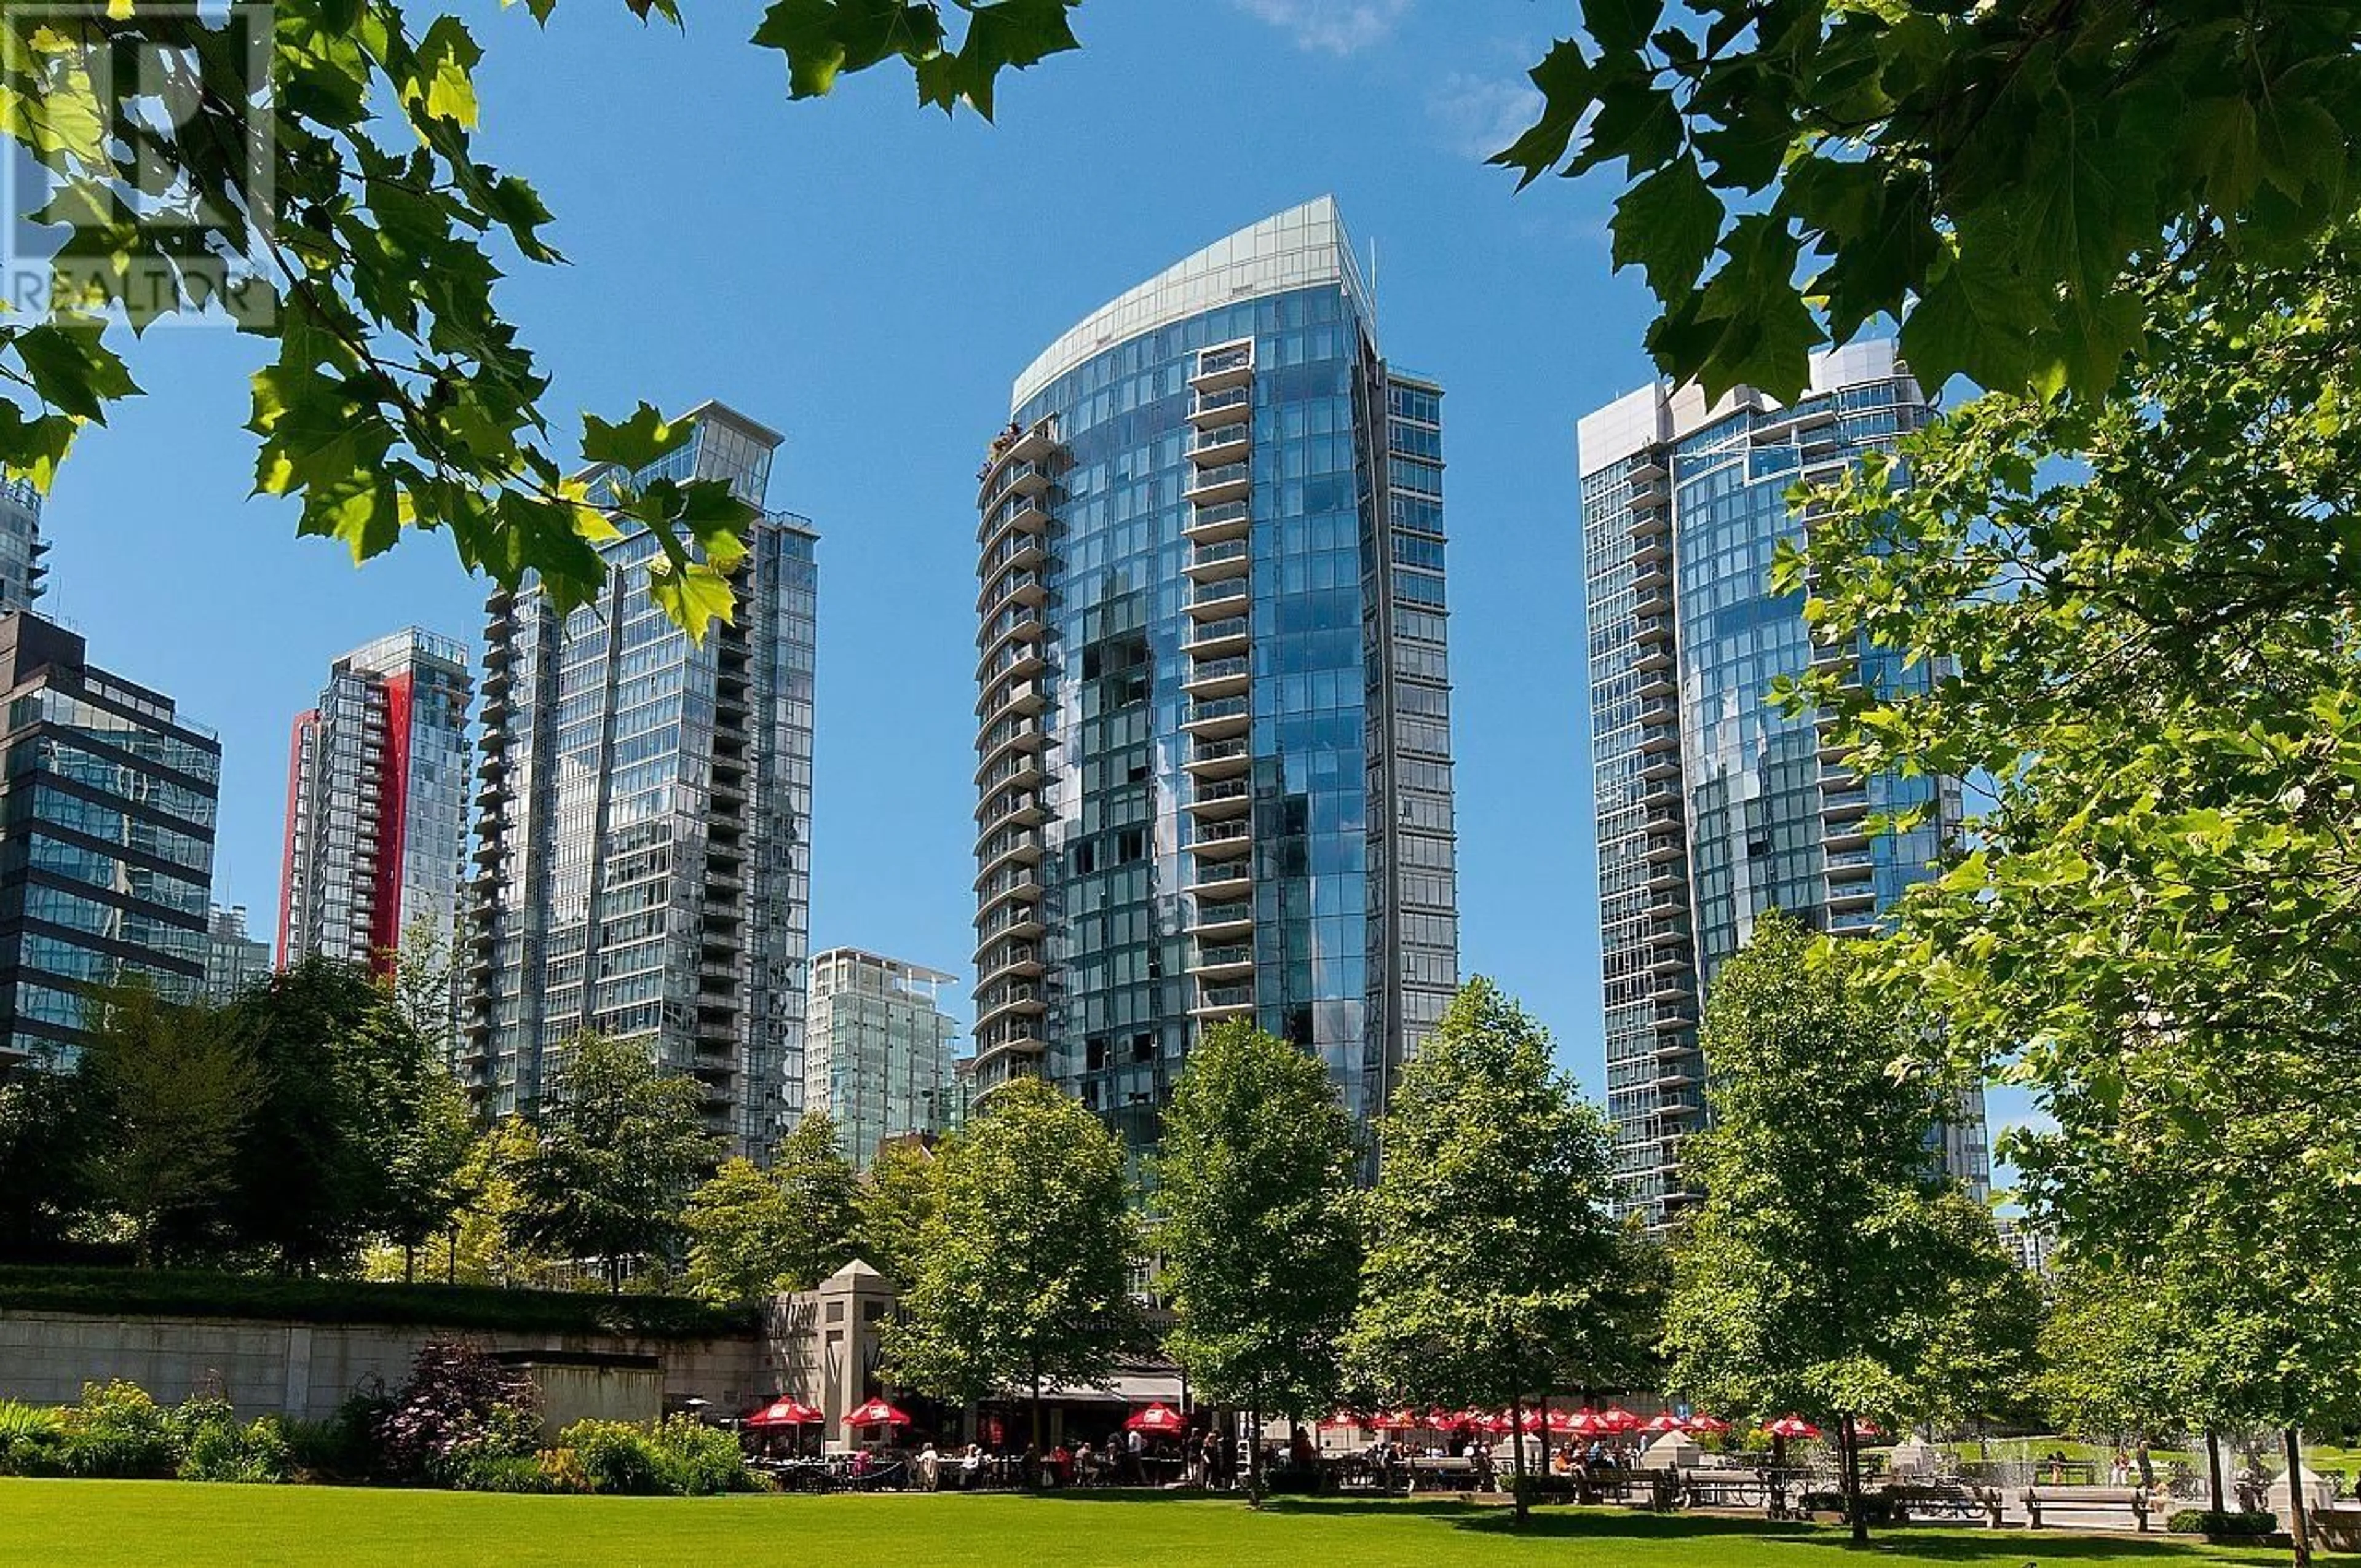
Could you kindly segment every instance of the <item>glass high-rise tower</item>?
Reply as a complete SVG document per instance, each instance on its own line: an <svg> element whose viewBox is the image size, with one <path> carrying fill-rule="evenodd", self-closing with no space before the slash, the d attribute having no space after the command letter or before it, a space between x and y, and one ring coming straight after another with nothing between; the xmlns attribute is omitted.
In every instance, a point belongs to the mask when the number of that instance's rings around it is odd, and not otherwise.
<svg viewBox="0 0 2361 1568"><path fill-rule="evenodd" d="M829 1114L838 1124L841 1150L857 1169L866 1168L890 1138L939 1135L949 1127L956 1111L952 1045L958 1024L938 1005L942 986L958 983L950 974L856 948L840 946L813 956L807 1054L807 1113Z"/></svg>
<svg viewBox="0 0 2361 1568"><path fill-rule="evenodd" d="M50 546L40 532L43 497L38 488L27 479L0 477L0 613L32 609L46 591L47 566L44 559Z"/></svg>
<svg viewBox="0 0 2361 1568"><path fill-rule="evenodd" d="M295 718L291 736L278 955L281 965L315 954L390 971L392 953L414 924L424 923L446 944L453 940L466 851L470 679L467 651L457 641L412 627L373 641L334 661L318 705Z"/></svg>
<svg viewBox="0 0 2361 1568"><path fill-rule="evenodd" d="M749 528L733 623L716 623L693 641L648 595L647 574L660 543L641 529L600 545L610 574L597 600L563 614L533 580L489 596L484 663L479 806L462 1069L486 1114L537 1110L557 1052L585 1030L645 1043L657 1063L702 1084L708 1124L732 1153L764 1162L803 1109L817 534L804 518L763 510ZM692 411L692 439L638 476L590 472L593 491L621 479L716 479L761 510L779 434L716 402Z"/></svg>
<svg viewBox="0 0 2361 1568"><path fill-rule="evenodd" d="M1816 667L1843 667L1889 691L1927 678L1883 651L1816 647L1798 595L1773 595L1768 577L1777 543L1802 535L1786 494L1800 479L1828 477L1926 422L1932 405L1887 342L1867 342L1814 356L1809 391L1790 406L1742 387L1709 404L1696 388L1645 387L1580 420L1578 436L1602 933L1608 1092L1625 1202L1661 1223L1695 1198L1679 1163L1680 1140L1706 1125L1705 1069L1697 1036L1702 999L1719 965L1744 944L1759 914L1775 906L1831 933L1866 933L1958 834L1961 807L1955 780L1855 775L1811 717L1785 718L1768 702L1773 678ZM1942 1163L1979 1194L1989 1181L1980 1102L1971 1100L1940 1132ZM1928 819L1906 833L1871 835L1867 818L1924 805Z"/></svg>
<svg viewBox="0 0 2361 1568"><path fill-rule="evenodd" d="M1243 1018L1320 1055L1356 1118L1378 1114L1401 1062L1442 1013L1458 979L1439 386L1381 357L1373 307L1333 202L1323 197L1243 229L1115 299L1067 331L1022 373L980 477L975 1093L983 1097L1016 1075L1047 1076L1100 1113L1137 1151L1154 1145L1160 1108L1199 1030Z"/></svg>

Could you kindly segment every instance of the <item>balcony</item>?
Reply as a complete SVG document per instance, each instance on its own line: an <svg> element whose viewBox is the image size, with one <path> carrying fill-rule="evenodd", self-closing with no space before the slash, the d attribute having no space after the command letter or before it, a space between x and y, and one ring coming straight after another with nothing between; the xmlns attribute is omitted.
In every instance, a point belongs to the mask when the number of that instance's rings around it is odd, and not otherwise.
<svg viewBox="0 0 2361 1568"><path fill-rule="evenodd" d="M979 684L1011 678L1020 679L1036 674L1047 667L1046 659L1038 644L1028 641L1010 643L985 656L976 674Z"/></svg>
<svg viewBox="0 0 2361 1568"><path fill-rule="evenodd" d="M1201 988L1197 1004L1191 1009L1191 1016L1202 1019L1224 1018L1250 1013L1254 1005L1253 986L1248 984L1205 985Z"/></svg>
<svg viewBox="0 0 2361 1568"><path fill-rule="evenodd" d="M979 1033L994 1024L1036 1017L1047 1012L1047 1003L1041 988L1030 982L1016 982L999 987L992 999L982 1003L976 1020Z"/></svg>
<svg viewBox="0 0 2361 1568"><path fill-rule="evenodd" d="M1037 871L1028 866L1011 866L983 877L979 883L980 912L988 912L1002 903L1013 901L1038 901L1042 892L1042 883Z"/></svg>
<svg viewBox="0 0 2361 1568"><path fill-rule="evenodd" d="M1191 389L1200 395L1246 386L1252 380L1254 369L1254 345L1250 339L1233 344L1200 350L1191 383Z"/></svg>
<svg viewBox="0 0 2361 1568"><path fill-rule="evenodd" d="M1022 903L1002 905L974 923L979 939L976 954L977 959L1005 938L1036 939L1046 932L1036 905Z"/></svg>
<svg viewBox="0 0 2361 1568"><path fill-rule="evenodd" d="M1250 447L1251 434L1249 423L1240 421L1230 424L1200 430L1189 449L1191 460L1202 469L1245 462Z"/></svg>
<svg viewBox="0 0 2361 1568"><path fill-rule="evenodd" d="M1190 521L1184 526L1184 537L1199 545L1216 541L1245 538L1250 531L1251 522L1248 504L1243 499L1196 507Z"/></svg>
<svg viewBox="0 0 2361 1568"><path fill-rule="evenodd" d="M1249 697L1241 695L1198 701L1188 710L1182 727L1191 735L1205 739L1221 739L1245 734L1253 722Z"/></svg>
<svg viewBox="0 0 2361 1568"><path fill-rule="evenodd" d="M988 829L1005 826L1035 826L1048 819L1048 813L1037 794L1029 790L1009 790L987 796L979 806L975 814L976 819Z"/></svg>
<svg viewBox="0 0 2361 1568"><path fill-rule="evenodd" d="M1217 466L1202 468L1188 481L1183 492L1184 499L1198 505L1245 499L1251 491L1251 465L1243 461L1235 461Z"/></svg>
<svg viewBox="0 0 2361 1568"><path fill-rule="evenodd" d="M1250 591L1247 580L1242 576L1196 584L1189 598L1188 611L1191 617L1202 621L1224 619L1241 614L1249 603Z"/></svg>
<svg viewBox="0 0 2361 1568"><path fill-rule="evenodd" d="M1872 809L1867 791L1855 780L1847 780L1850 787L1834 790L1823 785L1821 813L1825 831L1835 835L1839 829L1839 825L1856 821L1866 817Z"/></svg>
<svg viewBox="0 0 2361 1568"><path fill-rule="evenodd" d="M1013 554L998 573L988 580L978 599L977 608L980 617L1001 611L1013 605L1039 606L1048 596L1047 579L1034 568L1043 555L1041 550L1036 548Z"/></svg>
<svg viewBox="0 0 2361 1568"><path fill-rule="evenodd" d="M1043 971L1039 949L1029 942L1004 941L978 962L985 984L1005 977L1038 978Z"/></svg>
<svg viewBox="0 0 2361 1568"><path fill-rule="evenodd" d="M1248 943L1208 944L1201 943L1189 971L1202 980L1217 981L1237 979L1251 975L1254 968L1253 947Z"/></svg>
<svg viewBox="0 0 2361 1568"><path fill-rule="evenodd" d="M1876 895L1872 881L1839 884L1832 882L1828 890L1827 908L1832 922L1840 915L1852 915L1869 917L1874 909Z"/></svg>
<svg viewBox="0 0 2361 1568"><path fill-rule="evenodd" d="M1252 904L1247 899L1213 902L1199 902L1187 929L1202 943L1208 940L1218 942L1241 940L1252 931Z"/></svg>
<svg viewBox="0 0 2361 1568"><path fill-rule="evenodd" d="M1248 740L1242 737L1227 740L1198 741L1182 765L1192 776L1200 780L1239 777L1250 771L1252 761Z"/></svg>
<svg viewBox="0 0 2361 1568"><path fill-rule="evenodd" d="M1202 580L1237 576L1248 570L1250 549L1247 540L1241 537L1213 543L1198 544L1183 570L1191 578Z"/></svg>
<svg viewBox="0 0 2361 1568"><path fill-rule="evenodd" d="M983 773L1010 751L1039 752L1047 748L1048 739L1037 718L1020 716L1013 719L1003 719L992 725L985 732L979 745L980 761L973 781L981 787Z"/></svg>
<svg viewBox="0 0 2361 1568"><path fill-rule="evenodd" d="M1196 395L1189 415L1191 422L1201 427L1232 422L1251 408L1253 395L1251 386L1242 384Z"/></svg>
<svg viewBox="0 0 2361 1568"><path fill-rule="evenodd" d="M1244 654L1197 660L1184 683L1183 690L1191 696L1199 699L1234 695L1245 691L1251 682L1251 660Z"/></svg>
<svg viewBox="0 0 2361 1568"><path fill-rule="evenodd" d="M1200 824L1189 847L1200 858L1244 855L1252 849L1253 837L1250 824L1243 818Z"/></svg>
<svg viewBox="0 0 2361 1568"><path fill-rule="evenodd" d="M1251 809L1251 784L1245 777L1198 781L1187 808L1200 821L1244 817Z"/></svg>
<svg viewBox="0 0 2361 1568"><path fill-rule="evenodd" d="M1029 829L1012 829L994 834L980 856L982 867L977 882L979 885L989 877L1011 866L1029 866L1038 864L1045 852L1040 835Z"/></svg>
<svg viewBox="0 0 2361 1568"><path fill-rule="evenodd" d="M979 530L979 542L985 558L1017 537L1039 537L1047 534L1052 522L1043 497L1029 494L1019 496L993 510Z"/></svg>
<svg viewBox="0 0 2361 1568"><path fill-rule="evenodd" d="M1249 620L1245 615L1239 615L1222 620L1205 622L1197 626L1194 634L1186 645L1188 652L1201 660L1220 655L1245 652L1249 641Z"/></svg>
<svg viewBox="0 0 2361 1568"><path fill-rule="evenodd" d="M988 719L1005 713L1020 716L1038 714L1049 705L1052 695L1050 682L1041 679L1030 679L1003 684L990 690L986 697L979 703L978 717Z"/></svg>
<svg viewBox="0 0 2361 1568"><path fill-rule="evenodd" d="M1199 859L1193 866L1186 891L1194 895L1220 898L1234 897L1244 894L1251 884L1251 871L1247 863L1242 860L1209 861Z"/></svg>

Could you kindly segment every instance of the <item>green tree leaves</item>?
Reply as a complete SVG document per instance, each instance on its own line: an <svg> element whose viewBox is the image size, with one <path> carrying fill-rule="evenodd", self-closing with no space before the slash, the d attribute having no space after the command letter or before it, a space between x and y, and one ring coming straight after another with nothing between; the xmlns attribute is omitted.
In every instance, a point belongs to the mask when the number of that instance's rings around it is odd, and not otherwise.
<svg viewBox="0 0 2361 1568"><path fill-rule="evenodd" d="M1796 311L1815 302L1839 342L1883 316L1900 316L1914 367L1929 386L1964 372L1998 389L2103 393L2140 334L2118 302L2122 284L2154 257L2219 240L2262 253L2301 245L2345 214L2361 103L2361 5L2202 1L2165 10L2032 5L1874 7L1709 0L1667 27L1646 0L1585 0L1583 40L1560 40L1532 75L1544 100L1535 126L1493 160L1518 170L1521 188L1549 169L1573 175L1624 157L1634 182L1616 204L1617 265L1644 265L1664 313L1649 345L1665 372L1716 394L1742 380L1791 399L1806 385L1793 345ZM1686 266L1706 208L1685 181L1642 178L1686 155L1710 192L1767 194L1712 215L1727 263L1702 283ZM1769 346L1751 330L1701 330L1699 323L1773 319ZM1794 238L1794 246L1742 232L1752 224Z"/></svg>
<svg viewBox="0 0 2361 1568"><path fill-rule="evenodd" d="M1163 1120L1156 1199L1162 1215L1156 1235L1177 1321L1167 1345L1210 1400L1301 1420L1331 1407L1339 1388L1338 1344L1358 1296L1360 1239L1353 1202L1357 1158L1351 1124L1321 1058L1240 1023L1210 1028L1193 1047Z"/></svg>
<svg viewBox="0 0 2361 1568"><path fill-rule="evenodd" d="M391 548L413 530L446 530L462 564L511 588L532 572L564 609L588 602L606 576L595 543L636 521L663 542L650 587L659 605L696 633L730 614L742 506L652 486L623 513L592 501L567 477L543 400L549 384L493 297L506 258L552 266L551 213L529 181L478 159L479 41L456 15L413 16L392 0L280 0L261 21L257 8L94 7L77 16L49 6L0 18L0 126L45 170L53 190L38 216L60 231L47 314L0 327L0 470L47 486L79 428L137 390L126 365L104 340L104 313L118 309L137 329L167 313L219 310L276 350L252 384L258 492L300 502L299 532L339 539L362 561ZM898 59L912 69L921 102L992 115L999 75L1077 46L1062 0L775 0L752 41L785 53L794 97L828 93L841 75ZM115 61L159 61L187 115L161 120L111 87ZM652 446L644 410L618 424L585 420L583 455L636 470ZM637 15L679 20L673 0L626 0ZM546 21L555 0L527 0L534 18Z"/></svg>

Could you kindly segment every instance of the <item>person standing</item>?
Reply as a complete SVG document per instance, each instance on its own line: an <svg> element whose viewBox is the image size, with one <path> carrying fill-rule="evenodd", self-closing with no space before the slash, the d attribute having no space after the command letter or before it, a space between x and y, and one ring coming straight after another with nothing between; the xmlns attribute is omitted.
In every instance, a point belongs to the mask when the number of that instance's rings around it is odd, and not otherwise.
<svg viewBox="0 0 2361 1568"><path fill-rule="evenodd" d="M920 1489L928 1492L936 1491L939 1486L940 1464L939 1455L932 1440L928 1439L924 1443L914 1463Z"/></svg>
<svg viewBox="0 0 2361 1568"><path fill-rule="evenodd" d="M1125 1464L1125 1480L1126 1484L1136 1486L1145 1483L1144 1465L1145 1440L1143 1435L1136 1427L1126 1433L1123 1450Z"/></svg>

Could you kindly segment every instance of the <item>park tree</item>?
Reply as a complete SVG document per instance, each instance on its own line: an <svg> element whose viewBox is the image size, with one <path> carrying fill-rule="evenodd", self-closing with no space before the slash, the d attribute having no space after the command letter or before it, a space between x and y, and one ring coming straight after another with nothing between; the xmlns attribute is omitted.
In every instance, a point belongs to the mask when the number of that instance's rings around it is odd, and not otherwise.
<svg viewBox="0 0 2361 1568"><path fill-rule="evenodd" d="M1367 1203L1367 1238L1359 1307L1345 1343L1357 1375L1395 1398L1422 1404L1507 1406L1521 1419L1524 1398L1568 1361L1583 1362L1615 1290L1620 1234L1610 1216L1611 1134L1605 1119L1556 1069L1549 1033L1488 979L1469 981L1403 1069L1378 1131L1379 1175ZM1526 1508L1523 1442L1514 1442L1519 1519Z"/></svg>
<svg viewBox="0 0 2361 1568"><path fill-rule="evenodd" d="M598 1260L609 1288L620 1290L625 1267L631 1260L671 1255L682 1239L681 1211L695 1184L711 1168L719 1151L702 1125L702 1091L692 1079L663 1070L652 1058L650 1044L586 1033L569 1041L557 1055L533 1146L522 1152L512 1176L520 1203L512 1214L511 1243L565 1258Z"/></svg>
<svg viewBox="0 0 2361 1568"><path fill-rule="evenodd" d="M854 1190L854 1253L902 1287L915 1278L924 1250L924 1230L938 1203L936 1172L949 1142L939 1139L931 1146L917 1137L887 1140L859 1180Z"/></svg>
<svg viewBox="0 0 2361 1568"><path fill-rule="evenodd" d="M1956 1054L2026 1088L2056 1131L2020 1133L2012 1149L2032 1205L2092 1266L2138 1270L2166 1259L2192 1292L2188 1321L2237 1321L2242 1290L2277 1269L2293 1274L2250 1302L2351 1320L2360 1266L2344 1246L2356 1165L2347 1127L2320 1111L2329 1085L2361 1064L2361 861L2349 833L2361 784L2361 674L2352 659L2352 536L2361 500L2355 344L2361 323L2361 240L2347 225L2296 254L2213 248L2177 265L2161 261L2123 291L2141 310L2146 346L2098 400L1982 396L1905 444L1898 468L1878 463L1809 499L1819 519L1779 569L1830 645L1876 647L1948 672L1922 696L1873 695L1817 676L1795 684L1795 700L1821 706L1861 768L1934 771L1988 781L1971 826L1976 848L1902 900L1879 976L1895 1003L1942 1013ZM2246 1337L2294 1356L2283 1387L2298 1404L2248 1415L2283 1425L2335 1420L2334 1346L2271 1330ZM2234 1365L2202 1379L2214 1390L2250 1386ZM2158 1201L2187 1223L2161 1229L2146 1203ZM2259 1237L2289 1238L2251 1270Z"/></svg>
<svg viewBox="0 0 2361 1568"><path fill-rule="evenodd" d="M220 1245L226 1202L235 1192L236 1157L263 1084L253 1053L234 1013L167 1002L145 976L131 974L92 987L85 1007L87 1032L76 1069L87 1090L95 1125L85 1153L85 1173L96 1201L123 1216L142 1266Z"/></svg>
<svg viewBox="0 0 2361 1568"><path fill-rule="evenodd" d="M313 955L250 989L228 1006L229 1015L251 1048L261 1082L252 1115L238 1143L232 1220L239 1245L266 1254L282 1267L302 1272L349 1266L372 1236L412 1250L441 1230L456 1199L454 1179L469 1141L467 1106L439 1052L405 1017L389 989L361 965Z"/></svg>
<svg viewBox="0 0 2361 1568"><path fill-rule="evenodd" d="M0 1072L0 1259L35 1262L65 1242L92 1202L87 1167L93 1129L89 1096L77 1074L34 1066Z"/></svg>
<svg viewBox="0 0 2361 1568"><path fill-rule="evenodd" d="M853 1174L840 1149L836 1123L821 1113L807 1115L779 1146L770 1169L741 1157L729 1160L692 1195L681 1220L688 1236L688 1285L697 1294L719 1301L746 1301L785 1290L810 1289L851 1257Z"/></svg>
<svg viewBox="0 0 2361 1568"><path fill-rule="evenodd" d="M1193 1047L1164 1114L1154 1203L1156 1248L1165 1262L1161 1280L1177 1317L1166 1344L1208 1400L1250 1410L1257 1431L1265 1412L1280 1411L1294 1424L1333 1405L1340 1385L1340 1344L1357 1299L1361 1246L1354 1200L1359 1151L1334 1084L1320 1057L1242 1022L1211 1027Z"/></svg>
<svg viewBox="0 0 2361 1568"><path fill-rule="evenodd" d="M1933 1167L1927 1135L1946 1102L1937 1081L1892 1072L1909 1028L1855 979L1859 959L1848 943L1817 949L1801 924L1773 910L1757 918L1750 944L1723 963L1708 992L1702 1033L1712 1124L1687 1143L1684 1159L1706 1194L1677 1246L1664 1333L1673 1388L1722 1407L1802 1409L1820 1416L1837 1430L1847 1514L1857 1542L1868 1538L1860 1496L1859 1420L1954 1418L2028 1375L2035 1321L2030 1288L2004 1253L1990 1217Z"/></svg>
<svg viewBox="0 0 2361 1568"><path fill-rule="evenodd" d="M444 1275L447 1282L510 1286L540 1280L548 1271L550 1259L523 1241L525 1197L520 1178L539 1148L540 1138L532 1124L520 1116L508 1116L479 1131L460 1165L455 1182L459 1200L445 1234Z"/></svg>
<svg viewBox="0 0 2361 1568"><path fill-rule="evenodd" d="M945 1400L966 1404L1020 1388L1030 1393L1034 1451L1041 1453L1043 1389L1051 1383L1100 1383L1111 1375L1119 1352L1138 1343L1139 1326L1128 1283L1140 1242L1127 1191L1123 1147L1093 1114L1038 1079L1019 1078L994 1090L962 1134L940 1154L935 1175L936 1207L924 1224L918 1258L901 1299L902 1314L884 1330L884 1365L894 1378Z"/></svg>

